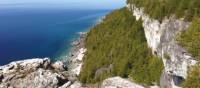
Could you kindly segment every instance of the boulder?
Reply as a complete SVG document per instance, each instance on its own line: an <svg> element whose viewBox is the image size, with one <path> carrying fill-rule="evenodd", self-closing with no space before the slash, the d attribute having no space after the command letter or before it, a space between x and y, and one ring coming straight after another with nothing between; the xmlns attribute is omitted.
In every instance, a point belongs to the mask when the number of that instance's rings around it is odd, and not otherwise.
<svg viewBox="0 0 200 88"><path fill-rule="evenodd" d="M62 61L58 61L53 64L52 65L53 68L59 70L63 71L67 69L66 68L63 62Z"/></svg>
<svg viewBox="0 0 200 88"><path fill-rule="evenodd" d="M10 63L10 64L4 66L0 66L0 88L57 88L62 86L69 82L68 78L67 76L62 74L64 69L64 64L61 62L51 63L50 59L46 58L42 59L32 59L20 61ZM52 69L52 65L53 67L55 69Z"/></svg>

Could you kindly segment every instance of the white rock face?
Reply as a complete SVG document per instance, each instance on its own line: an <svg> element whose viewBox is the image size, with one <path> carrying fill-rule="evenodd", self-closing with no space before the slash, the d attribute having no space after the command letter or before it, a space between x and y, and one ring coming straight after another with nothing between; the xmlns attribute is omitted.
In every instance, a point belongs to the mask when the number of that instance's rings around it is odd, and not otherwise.
<svg viewBox="0 0 200 88"><path fill-rule="evenodd" d="M80 83L80 82L76 81L76 82L72 84L69 88L85 88L81 86L83 85Z"/></svg>
<svg viewBox="0 0 200 88"><path fill-rule="evenodd" d="M109 78L103 81L102 87L100 88L146 88L142 86L134 83L126 79L124 79L120 77L112 77L114 78Z"/></svg>
<svg viewBox="0 0 200 88"><path fill-rule="evenodd" d="M25 71L28 70L26 71L33 69L34 70L40 67L41 66L45 67L43 68L48 68L46 67L50 64L50 60L47 58L41 59L37 58L35 59L31 59L20 61L12 62L9 64L4 66L0 66L0 70L3 74L15 72L19 70L19 66L21 68Z"/></svg>
<svg viewBox="0 0 200 88"><path fill-rule="evenodd" d="M147 40L148 45L152 50L153 54L157 55L161 57L163 61L166 73L167 73L170 75L171 75L185 79L187 76L188 67L189 67L196 64L197 62L197 60L190 55L185 49L178 45L175 39L177 35L178 34L182 31L187 30L191 23L180 20L175 19L172 17L168 19L164 19L161 23L157 20L153 19L151 19L148 15L144 14L143 10L141 7L140 9L136 7L133 5L128 4L127 6L129 9L129 10L133 12L133 16L137 17L136 18L136 20L142 19L143 23L144 30L145 32L145 36ZM168 59L164 56L169 54L170 58L171 59ZM177 84L174 82L178 80L172 80L172 85Z"/></svg>
<svg viewBox="0 0 200 88"><path fill-rule="evenodd" d="M76 59L74 60L77 60L82 61L82 60L84 56L85 51L86 53L86 49L82 48L79 50L79 53Z"/></svg>
<svg viewBox="0 0 200 88"><path fill-rule="evenodd" d="M83 60L82 62L84 55L84 54L87 50L85 48L81 48L82 49L78 49L80 50L78 51L76 56L75 54L75 57L71 59L71 63L73 63L73 67L72 65L70 71L78 76L80 73L83 63Z"/></svg>
<svg viewBox="0 0 200 88"><path fill-rule="evenodd" d="M51 61L47 58L43 59L30 59L22 61L13 62L7 65L3 66L0 67L0 88L58 88L58 87L63 85L68 82L68 80L66 76L64 76L60 70L63 66L60 66L63 64L59 64L59 65L61 68L57 67L53 69Z"/></svg>

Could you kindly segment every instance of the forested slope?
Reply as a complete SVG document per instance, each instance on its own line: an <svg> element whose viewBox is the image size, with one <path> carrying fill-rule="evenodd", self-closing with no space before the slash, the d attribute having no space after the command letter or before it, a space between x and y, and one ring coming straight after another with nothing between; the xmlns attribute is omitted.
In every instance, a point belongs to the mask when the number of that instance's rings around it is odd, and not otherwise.
<svg viewBox="0 0 200 88"><path fill-rule="evenodd" d="M163 63L161 59L153 55L152 54L151 50L148 46L145 36L143 25L141 20L137 21L133 15L133 13L126 8L122 8L122 9L114 11L105 17L102 22L92 28L89 32L86 39L86 45L87 51L84 57L84 63L83 68L79 77L82 82L87 84L96 83L100 82L109 77L118 76L131 79L135 82L145 85L149 85L158 84L159 86L160 76L163 69ZM186 22L191 23L190 27L187 30L183 31L177 35L176 42L182 47L192 54L192 57L195 57L199 62L200 58L200 0L127 0L127 4L131 4L138 8L143 8L146 15L150 16L151 19L158 20L160 24L165 19L173 19ZM188 67L189 68L188 72L188 76L182 84L176 86L182 86L186 88L196 88L200 87L199 83L200 73L200 67L198 63L196 66ZM169 58L168 61L170 61L171 57L167 56ZM171 76L176 76L175 74Z"/></svg>
<svg viewBox="0 0 200 88"><path fill-rule="evenodd" d="M136 21L134 16L132 16L131 12L126 9L128 8L124 8L119 10L114 11L108 15L106 17L101 23L92 28L88 35L86 39L86 46L87 50L86 55L84 58L84 65L80 76L80 80L84 83L94 83L99 82L105 79L106 78L114 76L119 76L127 78L132 78L134 81L150 85L154 82L158 82L159 84L159 80L163 67L161 59L157 58L158 57L153 56L151 50L148 48L144 33L144 31L142 25L142 21Z"/></svg>

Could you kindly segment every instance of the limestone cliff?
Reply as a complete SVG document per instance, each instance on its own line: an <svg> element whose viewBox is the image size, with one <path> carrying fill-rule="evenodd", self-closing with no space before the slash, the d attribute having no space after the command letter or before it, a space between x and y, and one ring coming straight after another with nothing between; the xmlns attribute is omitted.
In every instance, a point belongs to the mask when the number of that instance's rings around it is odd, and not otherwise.
<svg viewBox="0 0 200 88"><path fill-rule="evenodd" d="M142 19L143 23L144 30L145 32L145 36L147 40L148 45L152 50L153 54L158 56L162 58L164 65L165 70L164 68L163 74L161 78L161 87L167 87L169 88L174 87L172 88L178 87L181 85L180 84L187 76L188 67L189 67L196 64L197 63L197 59L192 57L193 56L189 53L183 48L177 44L176 40L176 36L182 31L187 30L191 23L190 22L186 22L180 19L175 19L173 16L169 18L166 18L160 22L157 20L151 18L146 14L144 13L142 8L138 8L134 6L136 5L130 4L128 4L127 7L133 14L133 16L135 16L137 20Z"/></svg>

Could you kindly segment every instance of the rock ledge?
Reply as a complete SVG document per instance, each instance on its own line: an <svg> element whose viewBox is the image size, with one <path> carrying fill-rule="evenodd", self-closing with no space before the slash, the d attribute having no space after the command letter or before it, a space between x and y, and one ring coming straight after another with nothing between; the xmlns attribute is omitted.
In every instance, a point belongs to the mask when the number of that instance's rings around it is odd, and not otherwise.
<svg viewBox="0 0 200 88"><path fill-rule="evenodd" d="M68 78L69 77L65 74L64 67L65 67L63 63L61 62L54 63L50 61L51 60L47 58L41 59L37 58L35 59L31 59L20 61L12 62L9 64L4 66L0 66L0 88L57 88L63 85L69 81Z"/></svg>

